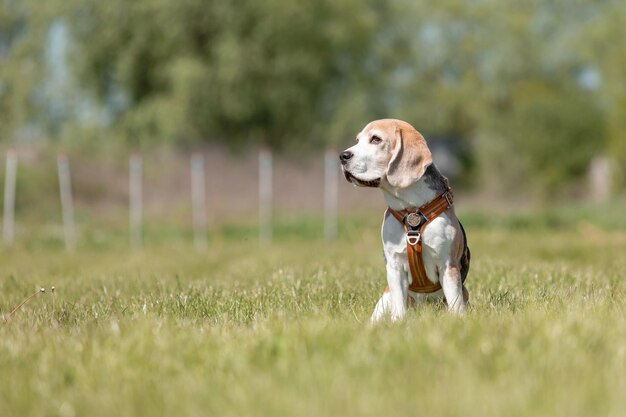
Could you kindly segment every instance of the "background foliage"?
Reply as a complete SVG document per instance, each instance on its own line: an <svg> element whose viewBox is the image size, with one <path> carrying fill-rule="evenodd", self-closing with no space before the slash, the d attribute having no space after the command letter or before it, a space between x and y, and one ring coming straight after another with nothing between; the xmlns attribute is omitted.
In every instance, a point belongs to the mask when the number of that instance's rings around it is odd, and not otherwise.
<svg viewBox="0 0 626 417"><path fill-rule="evenodd" d="M4 141L32 137L68 140L118 140L131 146L153 147L163 143L194 144L219 140L236 149L259 143L282 149L346 142L368 119L392 116L407 119L427 134L451 137L463 145L466 176L497 189L511 189L511 182L524 177L524 184L540 194L566 190L580 183L594 155L608 155L614 163L617 179L622 178L626 159L626 65L625 50L626 4L618 1L581 1L499 2L494 0L433 2L401 0L387 1L325 0L297 3L281 0L247 0L234 3L202 0L70 1L2 0L0 16L0 132Z"/></svg>

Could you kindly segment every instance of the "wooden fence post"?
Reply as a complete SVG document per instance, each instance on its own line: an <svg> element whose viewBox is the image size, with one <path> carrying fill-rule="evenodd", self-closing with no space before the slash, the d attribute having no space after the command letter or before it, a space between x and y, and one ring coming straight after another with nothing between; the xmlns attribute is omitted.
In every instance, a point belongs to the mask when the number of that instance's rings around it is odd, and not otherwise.
<svg viewBox="0 0 626 417"><path fill-rule="evenodd" d="M338 159L336 150L331 148L326 151L324 162L324 214L325 236L327 240L333 240L337 238L338 228Z"/></svg>
<svg viewBox="0 0 626 417"><path fill-rule="evenodd" d="M68 251L74 250L76 245L76 237L74 217L73 201L71 187L71 180L69 163L66 155L59 154L57 160L60 194L64 232L65 244Z"/></svg>
<svg viewBox="0 0 626 417"><path fill-rule="evenodd" d="M129 176L129 215L130 237L131 246L134 248L139 248L142 244L142 170L142 157L138 154L134 154L130 157Z"/></svg>
<svg viewBox="0 0 626 417"><path fill-rule="evenodd" d="M16 180L18 157L16 151L13 149L8 149L6 157L6 168L4 192L3 234L3 238L5 246L11 246L14 241L14 221L15 199Z"/></svg>
<svg viewBox="0 0 626 417"><path fill-rule="evenodd" d="M260 241L265 244L270 243L272 239L272 158L272 154L270 150L266 148L262 148L259 153L259 215Z"/></svg>
<svg viewBox="0 0 626 417"><path fill-rule="evenodd" d="M190 167L192 202L192 213L194 236L194 241L195 245L198 250L203 250L207 248L206 200L205 185L205 166L203 154L195 154L191 156Z"/></svg>
<svg viewBox="0 0 626 417"><path fill-rule="evenodd" d="M609 158L605 156L596 156L591 161L588 174L589 178L590 190L589 196L594 203L604 203L609 200L611 193L612 186L611 181L611 167Z"/></svg>

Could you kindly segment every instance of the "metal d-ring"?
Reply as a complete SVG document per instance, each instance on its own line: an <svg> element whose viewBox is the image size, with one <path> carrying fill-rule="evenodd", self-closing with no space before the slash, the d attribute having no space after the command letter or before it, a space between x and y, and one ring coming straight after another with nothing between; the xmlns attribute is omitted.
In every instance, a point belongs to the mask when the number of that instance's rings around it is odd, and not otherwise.
<svg viewBox="0 0 626 417"><path fill-rule="evenodd" d="M409 245L414 246L419 243L421 236L419 232L415 233L417 234L407 234L406 237L407 242Z"/></svg>

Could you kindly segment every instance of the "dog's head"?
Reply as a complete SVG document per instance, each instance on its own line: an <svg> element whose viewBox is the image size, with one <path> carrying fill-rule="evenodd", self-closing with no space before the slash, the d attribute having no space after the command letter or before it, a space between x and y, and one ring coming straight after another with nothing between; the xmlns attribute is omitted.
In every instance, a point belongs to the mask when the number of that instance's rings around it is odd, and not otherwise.
<svg viewBox="0 0 626 417"><path fill-rule="evenodd" d="M392 119L382 119L370 123L356 136L357 143L340 154L340 159L344 175L348 181L359 186L370 187L376 187L387 184L395 188L406 188L420 179L432 161L432 156L422 135L412 126L404 121Z"/></svg>

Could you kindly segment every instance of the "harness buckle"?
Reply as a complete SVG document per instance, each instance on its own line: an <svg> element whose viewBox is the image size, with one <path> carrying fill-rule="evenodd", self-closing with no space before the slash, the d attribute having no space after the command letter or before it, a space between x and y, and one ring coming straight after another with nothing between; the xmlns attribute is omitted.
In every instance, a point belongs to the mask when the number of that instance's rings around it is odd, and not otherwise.
<svg viewBox="0 0 626 417"><path fill-rule="evenodd" d="M453 204L452 198L450 193L448 190L447 192L443 194L443 196L447 202L449 207L451 207Z"/></svg>
<svg viewBox="0 0 626 417"><path fill-rule="evenodd" d="M422 219L419 213L415 212L411 212L405 216L405 224L413 228L417 227L421 224L422 220Z"/></svg>
<svg viewBox="0 0 626 417"><path fill-rule="evenodd" d="M418 244L421 238L421 235L419 231L410 231L412 230L408 231L406 236L406 240L409 245L414 246Z"/></svg>

